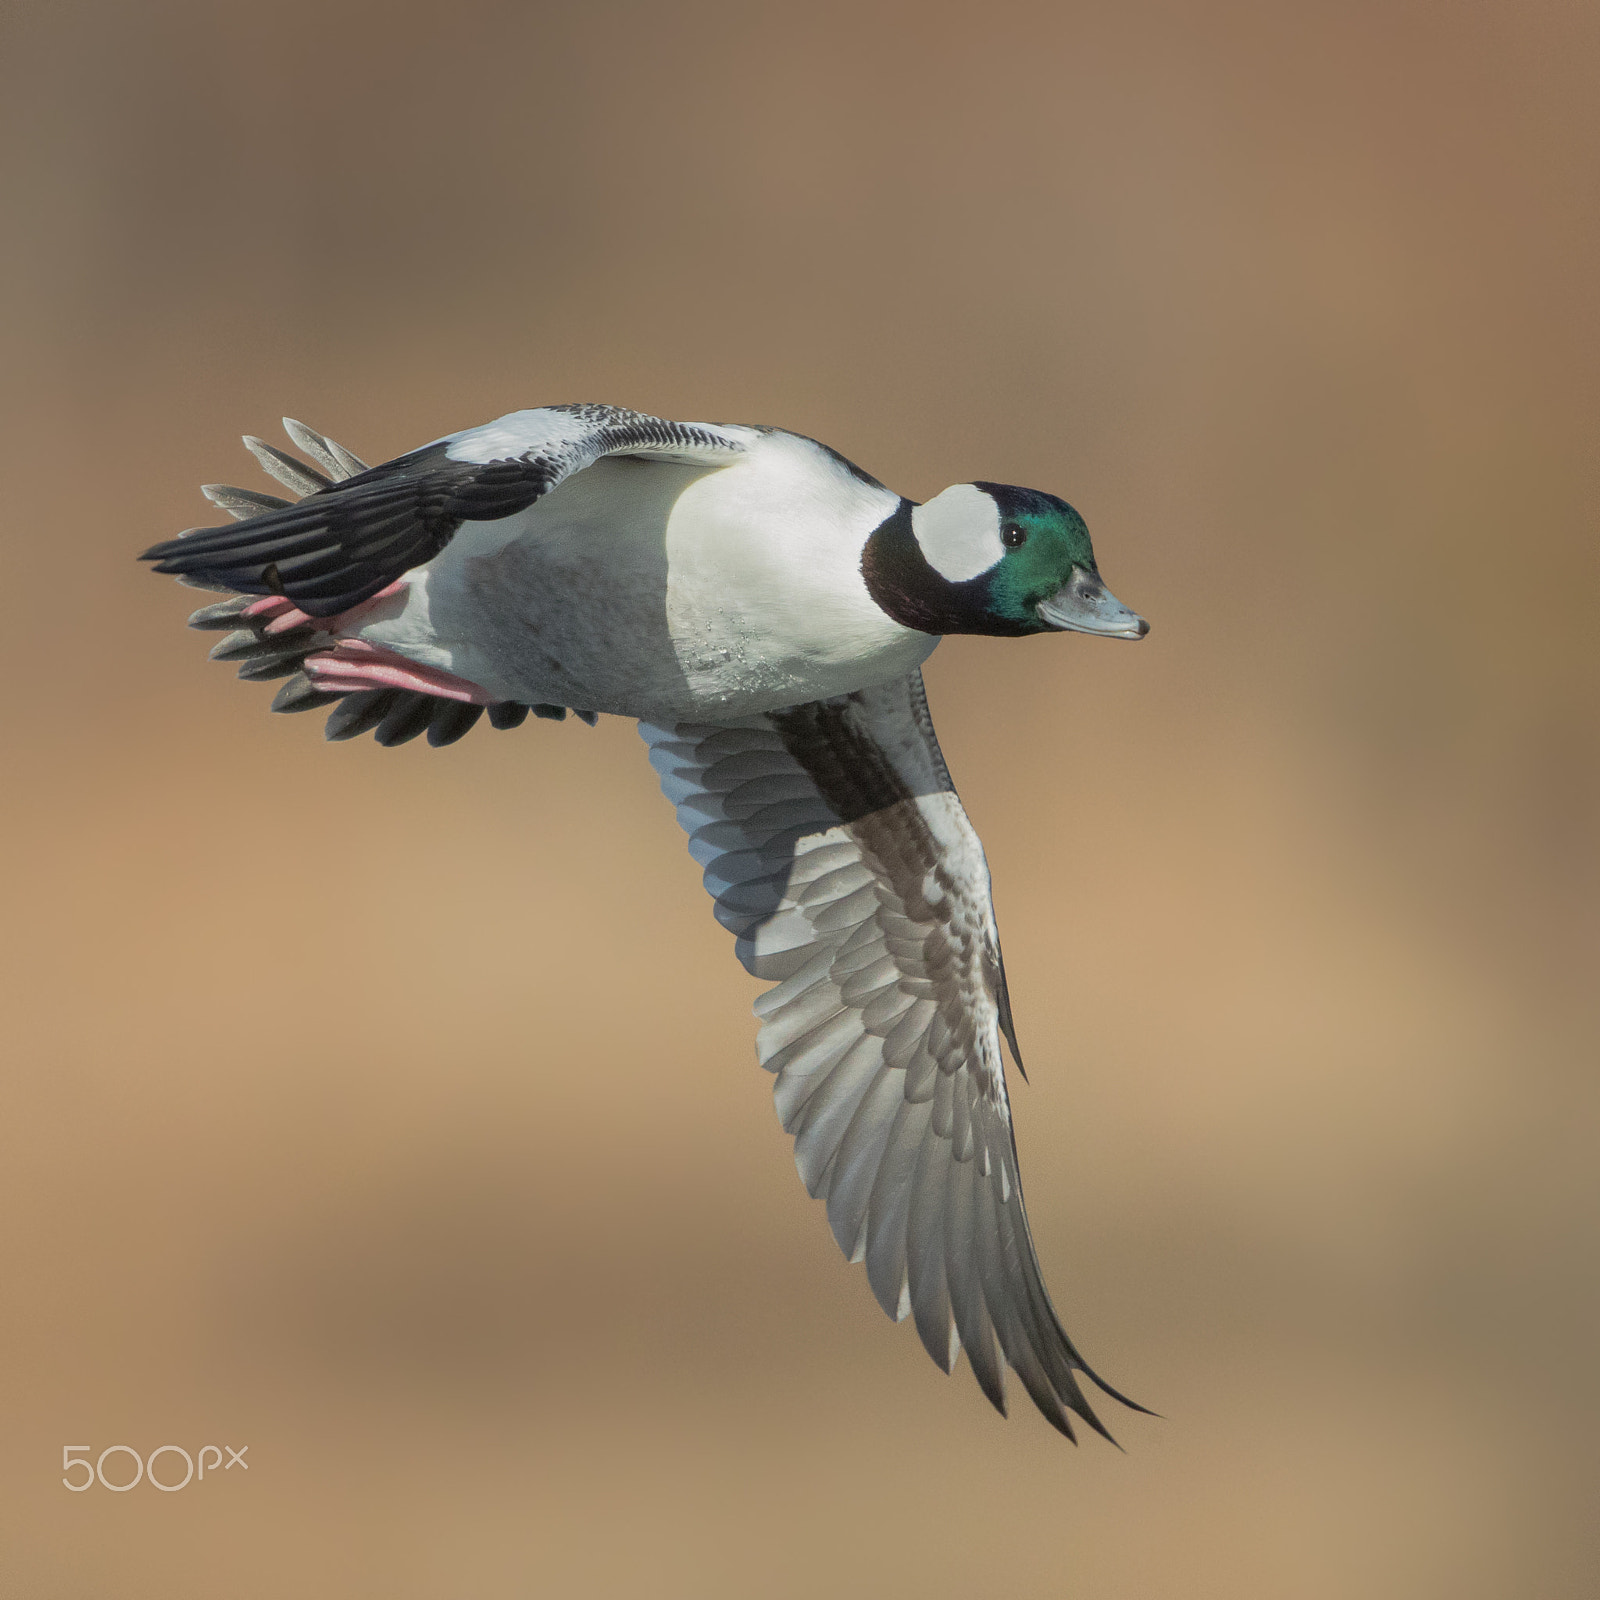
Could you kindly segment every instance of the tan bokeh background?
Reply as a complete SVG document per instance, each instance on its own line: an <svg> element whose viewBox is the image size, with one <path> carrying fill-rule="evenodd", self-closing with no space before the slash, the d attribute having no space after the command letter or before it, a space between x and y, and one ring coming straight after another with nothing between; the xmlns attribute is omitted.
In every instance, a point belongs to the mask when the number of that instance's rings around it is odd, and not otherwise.
<svg viewBox="0 0 1600 1600"><path fill-rule="evenodd" d="M1101 1600L1588 1597L1597 1581L1597 799L1594 481L1596 13L1582 4L682 5L23 4L7 8L0 59L6 708L0 1591L26 1597L1075 1595ZM375 460L515 406L596 397L687 418L772 421L821 437L913 497L973 475L1056 489L1086 512L1112 588L1154 621L1147 643L951 641L928 673L945 750L990 853L1031 1086L1016 1090L1024 1172L1049 1283L1089 1358L1167 1420L1106 1412L1128 1454L1055 1437L1015 1386L1009 1423L883 1319L799 1185L752 1052L751 998L630 726L534 725L440 750L323 744L316 717L278 718L180 625L197 598L135 567L137 549L205 516L200 481L258 482L236 439L294 413ZM248 1444L248 1465L171 1495L62 1489L61 1445Z"/></svg>

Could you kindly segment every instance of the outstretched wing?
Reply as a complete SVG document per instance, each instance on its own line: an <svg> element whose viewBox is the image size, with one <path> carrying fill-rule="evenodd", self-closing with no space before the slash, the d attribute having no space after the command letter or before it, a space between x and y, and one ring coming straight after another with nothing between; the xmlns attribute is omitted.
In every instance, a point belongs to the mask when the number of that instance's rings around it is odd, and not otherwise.
<svg viewBox="0 0 1600 1600"><path fill-rule="evenodd" d="M439 554L463 522L501 518L522 511L574 473L611 454L708 463L729 462L745 449L745 430L676 422L606 405L565 405L515 412L490 424L451 435L375 468L365 468L339 482L253 439L246 441L269 469L306 498L288 505L268 506L241 522L196 529L150 548L141 558L157 562L156 570L211 587L253 595L283 594L309 617L329 617L352 608Z"/></svg>
<svg viewBox="0 0 1600 1600"><path fill-rule="evenodd" d="M1001 1051L1002 1034L1015 1050L985 856L949 779L929 718L920 673L892 684L731 723L640 726L666 794L674 801L722 923L736 934L739 958L755 976L779 981L757 1001L759 1057L776 1076L775 1101L809 1192L825 1199L834 1236L851 1261L864 1260L874 1294L891 1318L913 1316L925 1347L947 1373L964 1346L980 1386L999 1410L1007 1409L997 1346L1048 1420L1072 1438L1069 1410L1105 1434L1077 1381L1080 1373L1120 1400L1085 1364L1064 1330L1046 1292L1023 1206Z"/></svg>

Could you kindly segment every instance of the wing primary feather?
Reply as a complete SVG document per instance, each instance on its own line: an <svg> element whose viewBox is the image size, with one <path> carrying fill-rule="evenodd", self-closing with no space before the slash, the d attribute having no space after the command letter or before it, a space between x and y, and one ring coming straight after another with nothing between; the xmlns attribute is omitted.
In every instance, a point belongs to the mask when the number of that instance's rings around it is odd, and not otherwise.
<svg viewBox="0 0 1600 1600"><path fill-rule="evenodd" d="M325 442L339 469L334 475L340 478L349 478L372 470L367 463L336 441L328 438Z"/></svg>
<svg viewBox="0 0 1600 1600"><path fill-rule="evenodd" d="M270 475L298 494L307 495L333 487L333 480L253 435L245 435L243 442Z"/></svg>
<svg viewBox="0 0 1600 1600"><path fill-rule="evenodd" d="M1117 1442L1090 1406L1078 1382L1070 1345L1048 1301L1020 1208L1014 1204L1000 1204L995 1212L1002 1253L1012 1285L1012 1295L1031 1355L1043 1369L1046 1379L1060 1404L1083 1419L1093 1430L1115 1446ZM1020 1192L1013 1183L1013 1202L1020 1198Z"/></svg>
<svg viewBox="0 0 1600 1600"><path fill-rule="evenodd" d="M286 533L281 526L265 528L254 522L212 530L198 530L194 536L152 547L145 557L160 561L156 571L167 572L203 566L219 570L251 566L321 548L336 549L338 545L330 533L319 525L290 528ZM201 537L209 531L215 537Z"/></svg>
<svg viewBox="0 0 1600 1600"><path fill-rule="evenodd" d="M317 463L320 468L334 481L342 481L367 470L366 464L347 450L301 422L285 417L282 423L291 440Z"/></svg>
<svg viewBox="0 0 1600 1600"><path fill-rule="evenodd" d="M1059 1354L1065 1384L1081 1404L1080 1415L1112 1444L1118 1443L1097 1418L1076 1379L1081 1374L1105 1393L1131 1409L1153 1417L1158 1414L1129 1399L1100 1378L1083 1359L1061 1322L1046 1288L1028 1222L1019 1179L1013 1178L1009 1205L1001 1206L1002 1226L1015 1238L1014 1252L1046 1348ZM1015 1141L1010 1146L1013 1171L1015 1167Z"/></svg>
<svg viewBox="0 0 1600 1600"><path fill-rule="evenodd" d="M336 579L342 582L348 581L352 566L345 552L337 547L329 548L312 547L300 553L286 556L279 554L273 557L272 563L278 570L280 580L286 587L291 584L309 590L314 581Z"/></svg>
<svg viewBox="0 0 1600 1600"><path fill-rule="evenodd" d="M949 1179L951 1165L948 1148L942 1140L924 1138L919 1149L909 1200L907 1231L907 1269L913 1314L919 1335L930 1356L947 1374L953 1370L955 1350L951 1338L953 1322L944 1261L944 1188Z"/></svg>
<svg viewBox="0 0 1600 1600"><path fill-rule="evenodd" d="M1076 1436L1066 1411L1044 1372L1022 1320L1007 1275L996 1214L1000 1206L992 1178L975 1185L979 1241L977 1254L986 1305L1005 1357L1046 1419L1075 1444Z"/></svg>
<svg viewBox="0 0 1600 1600"><path fill-rule="evenodd" d="M949 1175L945 1196L946 1213L943 1239L947 1281L953 1314L962 1346L966 1349L973 1374L983 1393L1004 1417L1008 1411L1002 1366L995 1348L993 1329L984 1302L976 1256L978 1247L974 1185L981 1180L974 1161L959 1161Z"/></svg>

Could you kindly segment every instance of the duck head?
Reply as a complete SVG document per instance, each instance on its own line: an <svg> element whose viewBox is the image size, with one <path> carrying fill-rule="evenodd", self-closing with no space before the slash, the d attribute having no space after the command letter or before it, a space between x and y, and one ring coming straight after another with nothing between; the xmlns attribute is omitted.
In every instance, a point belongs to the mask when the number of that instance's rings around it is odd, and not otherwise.
<svg viewBox="0 0 1600 1600"><path fill-rule="evenodd" d="M954 485L921 506L907 501L869 536L862 555L862 574L876 603L896 621L924 632L1017 636L1052 631L1073 631L1136 639L1148 634L1149 624L1118 601L1101 582L1088 530L1075 508L1054 495L1015 486L977 482Z"/></svg>

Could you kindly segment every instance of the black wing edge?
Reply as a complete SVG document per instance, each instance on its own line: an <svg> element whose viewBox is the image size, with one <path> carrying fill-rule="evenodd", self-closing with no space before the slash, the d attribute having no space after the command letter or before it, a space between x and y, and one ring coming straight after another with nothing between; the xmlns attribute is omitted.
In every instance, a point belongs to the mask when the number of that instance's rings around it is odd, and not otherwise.
<svg viewBox="0 0 1600 1600"><path fill-rule="evenodd" d="M405 573L437 557L464 520L495 520L526 508L545 493L556 473L541 459L479 463L450 461L444 443L434 444L336 482L266 445L247 440L269 471L305 495L301 500L249 511L242 520L218 526L197 528L144 550L140 559L155 563L155 570L201 586L256 596L282 595L313 618L339 615L373 597Z"/></svg>

